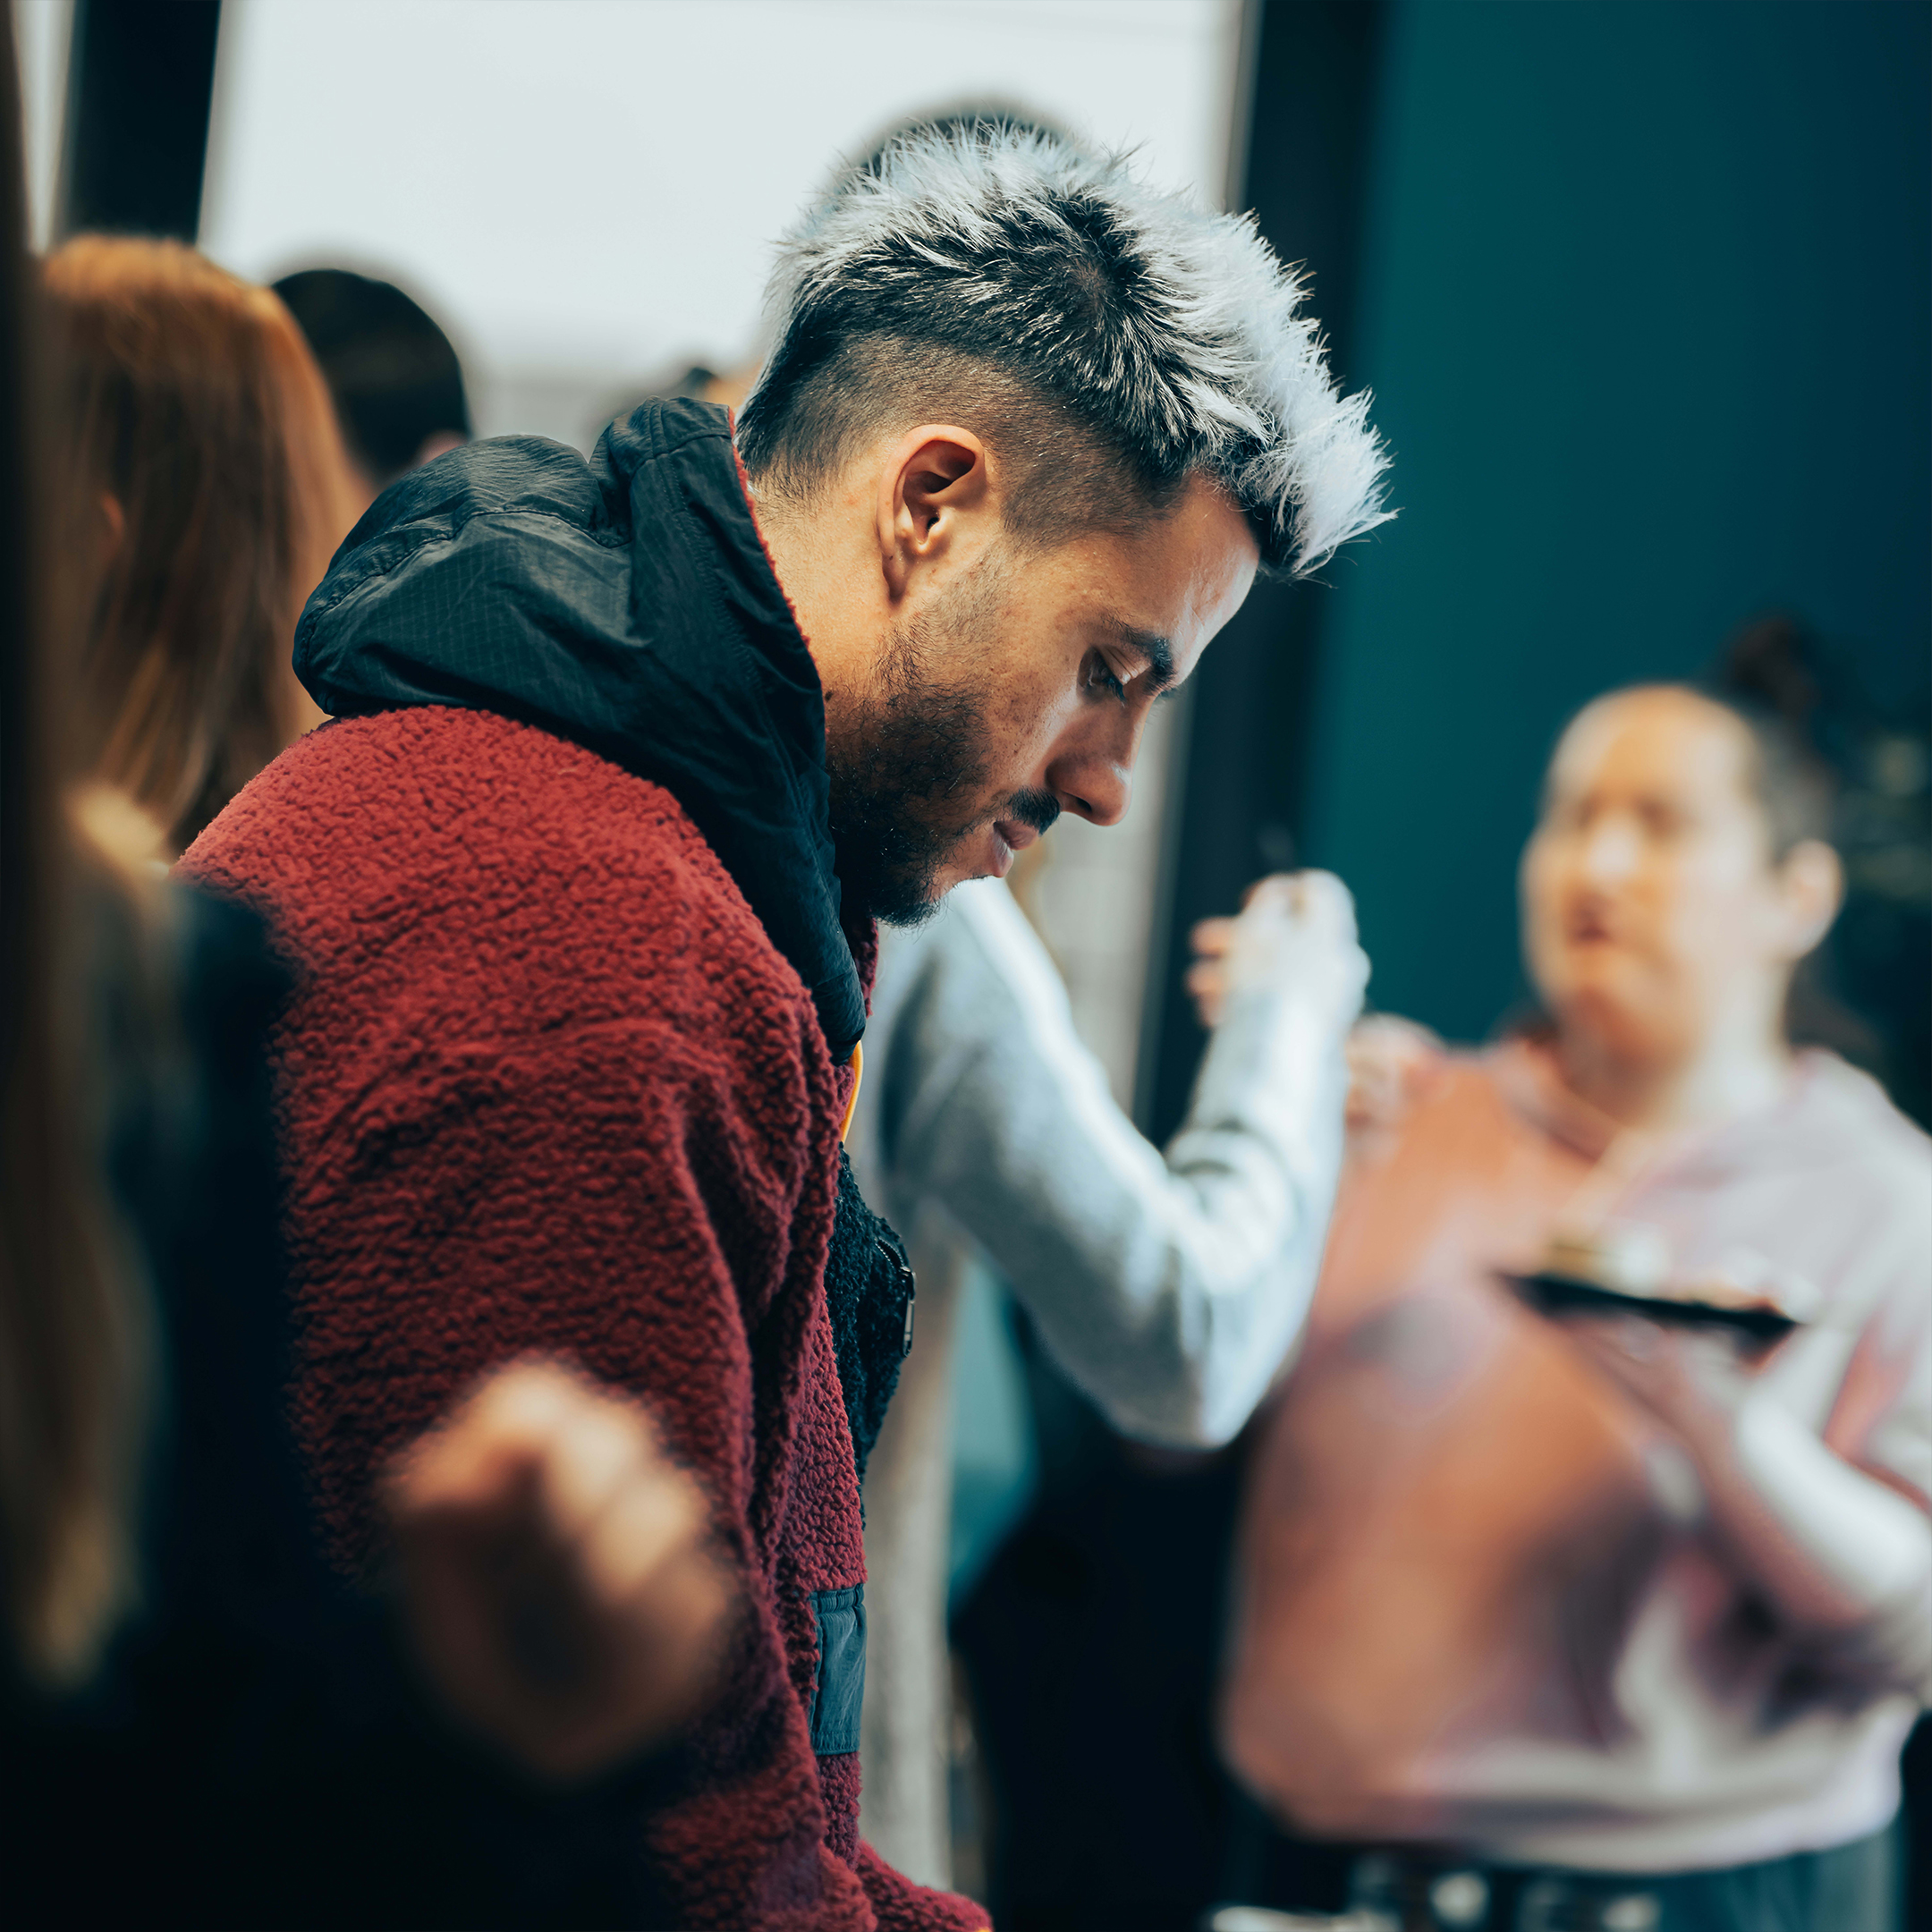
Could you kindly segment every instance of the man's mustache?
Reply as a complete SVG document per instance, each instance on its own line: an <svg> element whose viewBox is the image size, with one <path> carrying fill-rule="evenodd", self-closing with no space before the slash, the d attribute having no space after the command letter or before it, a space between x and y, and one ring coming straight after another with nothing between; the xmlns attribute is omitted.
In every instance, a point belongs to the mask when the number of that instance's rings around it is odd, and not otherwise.
<svg viewBox="0 0 1932 1932"><path fill-rule="evenodd" d="M1013 794L1005 811L1001 816L1028 826L1043 835L1050 830L1062 812L1062 807L1051 792L1039 790L1026 790Z"/></svg>

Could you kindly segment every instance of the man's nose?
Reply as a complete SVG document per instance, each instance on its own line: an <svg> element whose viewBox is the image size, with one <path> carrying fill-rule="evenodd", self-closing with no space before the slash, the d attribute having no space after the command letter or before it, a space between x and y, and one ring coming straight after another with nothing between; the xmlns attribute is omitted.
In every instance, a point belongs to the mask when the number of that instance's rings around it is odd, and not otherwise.
<svg viewBox="0 0 1932 1932"><path fill-rule="evenodd" d="M1113 826L1123 818L1131 797L1131 751L1124 758L1116 752L1093 750L1055 758L1047 772L1047 786L1065 811L1072 812L1100 826Z"/></svg>

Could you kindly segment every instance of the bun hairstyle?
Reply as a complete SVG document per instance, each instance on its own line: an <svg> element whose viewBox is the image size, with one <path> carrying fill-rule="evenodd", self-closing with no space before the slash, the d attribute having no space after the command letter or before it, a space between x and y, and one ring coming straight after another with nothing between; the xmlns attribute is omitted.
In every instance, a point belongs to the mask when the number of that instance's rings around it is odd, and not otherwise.
<svg viewBox="0 0 1932 1932"><path fill-rule="evenodd" d="M1713 675L1697 686L1698 693L1733 714L1750 734L1753 752L1751 783L1769 834L1773 862L1781 863L1797 844L1812 840L1833 843L1839 775L1815 741L1812 726L1820 703L1820 687L1809 662L1809 640L1793 619L1774 615L1750 623L1734 636Z"/></svg>
<svg viewBox="0 0 1932 1932"><path fill-rule="evenodd" d="M1740 629L1701 679L1690 683L1624 687L1688 691L1737 719L1751 747L1746 777L1767 828L1768 861L1780 867L1799 844L1812 839L1832 845L1843 863L1846 897L1831 931L1792 974L1784 1028L1792 1045L1824 1046L1882 1080L1896 1106L1922 1126L1932 1126L1932 754L1924 699L1889 709L1872 701L1845 656L1826 649L1798 620L1773 614ZM1531 998L1504 1019L1507 1034L1546 1037L1552 1024Z"/></svg>

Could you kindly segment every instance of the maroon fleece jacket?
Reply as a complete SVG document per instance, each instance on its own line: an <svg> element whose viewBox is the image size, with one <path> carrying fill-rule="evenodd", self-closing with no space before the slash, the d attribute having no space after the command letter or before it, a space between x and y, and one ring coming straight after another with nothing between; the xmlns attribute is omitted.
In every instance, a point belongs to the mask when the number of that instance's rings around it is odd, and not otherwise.
<svg viewBox="0 0 1932 1932"><path fill-rule="evenodd" d="M526 1350L556 1351L643 1398L710 1498L718 1536L747 1577L750 1607L724 1691L635 1825L645 1858L680 1927L969 1928L987 1923L981 1907L909 1884L857 1841L857 1756L814 1757L807 1716L819 1662L811 1594L863 1580L859 1494L823 1286L850 1071L832 1064L811 997L681 806L666 791L562 738L484 711L428 707L335 722L299 743L250 784L182 861L185 874L265 913L300 976L274 1043L298 1330L295 1426L337 1557L356 1567L377 1557L372 1480L387 1457L445 1411L479 1371Z"/></svg>

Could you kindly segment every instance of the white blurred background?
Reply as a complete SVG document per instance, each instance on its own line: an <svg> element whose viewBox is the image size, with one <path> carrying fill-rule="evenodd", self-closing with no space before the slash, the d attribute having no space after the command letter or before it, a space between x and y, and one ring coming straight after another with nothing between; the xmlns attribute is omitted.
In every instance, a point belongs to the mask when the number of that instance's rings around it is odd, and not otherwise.
<svg viewBox="0 0 1932 1932"><path fill-rule="evenodd" d="M753 352L768 245L825 181L836 157L861 156L882 130L911 114L989 100L1031 110L1097 140L1140 148L1153 174L1221 199L1239 8L1225 0L225 0L200 242L216 259L258 281L318 263L362 267L403 283L458 340L470 373L479 434L534 430L583 443L605 402L678 361L732 369Z"/></svg>

